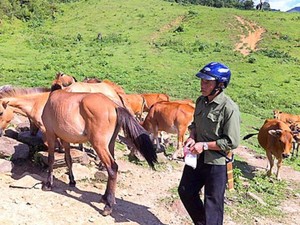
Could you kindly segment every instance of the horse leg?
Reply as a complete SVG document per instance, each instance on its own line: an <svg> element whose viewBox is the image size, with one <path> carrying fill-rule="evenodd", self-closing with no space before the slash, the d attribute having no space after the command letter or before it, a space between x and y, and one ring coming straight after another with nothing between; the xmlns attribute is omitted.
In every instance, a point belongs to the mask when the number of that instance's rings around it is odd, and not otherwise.
<svg viewBox="0 0 300 225"><path fill-rule="evenodd" d="M105 216L112 214L113 206L115 203L115 196L116 184L117 178L118 166L112 157L111 154L108 153L108 149L98 146L93 146L99 156L100 159L105 166L108 173L108 179L106 188L105 192L100 201L101 202L105 204L105 206L102 214Z"/></svg>
<svg viewBox="0 0 300 225"><path fill-rule="evenodd" d="M117 137L118 133L120 129L120 125L117 124L117 125L107 146L107 137L102 133L101 135L96 133L95 131L90 138L90 142L92 145L101 161L104 165L105 166L108 173L108 179L106 188L105 192L100 201L101 202L105 204L104 211L103 209L102 215L105 216L112 214L113 206L115 203L115 194L117 178L118 166L114 159L114 155L115 141ZM102 137L102 140L98 139Z"/></svg>
<svg viewBox="0 0 300 225"><path fill-rule="evenodd" d="M55 136L53 136L48 134L46 140L45 144L46 142L48 149L48 177L46 182L43 182L42 186L42 190L46 191L50 191L52 189L53 183L53 171L54 157L55 143L56 139Z"/></svg>
<svg viewBox="0 0 300 225"><path fill-rule="evenodd" d="M28 118L30 127L30 135L32 136L36 136L39 130L39 127L35 125L35 124L32 120Z"/></svg>
<svg viewBox="0 0 300 225"><path fill-rule="evenodd" d="M76 183L74 177L72 169L72 159L70 151L70 143L66 142L62 140L61 139L62 143L62 144L65 150L65 161L68 168L69 180L69 186L74 187L75 187Z"/></svg>

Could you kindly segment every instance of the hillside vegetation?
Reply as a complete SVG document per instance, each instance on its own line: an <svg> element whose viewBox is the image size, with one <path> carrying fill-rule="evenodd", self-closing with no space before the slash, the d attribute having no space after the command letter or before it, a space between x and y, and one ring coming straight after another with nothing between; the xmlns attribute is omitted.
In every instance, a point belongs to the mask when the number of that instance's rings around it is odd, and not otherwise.
<svg viewBox="0 0 300 225"><path fill-rule="evenodd" d="M79 81L88 76L109 79L124 87L128 93L157 92L168 93L174 100L187 98L196 99L200 90L199 83L194 74L209 61L222 61L232 69L231 83L226 91L238 104L242 113L242 136L253 131L253 127L260 127L266 118L272 117L272 109L278 109L291 113L300 114L300 98L298 94L300 65L300 45L299 14L267 11L249 11L221 8L221 9L192 5L182 5L160 0L141 1L137 0L125 0L121 2L116 0L84 0L58 4L55 13L48 20L34 19L24 22L17 20L2 19L0 25L0 85L31 86L49 86L56 73L60 71L75 76ZM254 24L250 29L262 27L265 31L255 50L245 56L235 49L236 44L240 42L241 35L248 35L249 27L241 23L237 17ZM260 149L255 138L246 144L256 149Z"/></svg>

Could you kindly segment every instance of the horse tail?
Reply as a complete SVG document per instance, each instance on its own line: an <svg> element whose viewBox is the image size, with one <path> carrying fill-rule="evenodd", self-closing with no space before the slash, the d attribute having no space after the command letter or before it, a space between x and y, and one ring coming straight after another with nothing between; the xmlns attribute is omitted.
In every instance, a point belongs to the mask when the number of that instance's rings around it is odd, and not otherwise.
<svg viewBox="0 0 300 225"><path fill-rule="evenodd" d="M157 163L157 156L153 146L152 141L151 141L148 133L139 123L129 112L128 110L122 107L117 107L116 109L118 121L117 122L119 126L120 124L122 128L126 137L130 139L138 150L146 160L150 167L154 169L154 163Z"/></svg>
<svg viewBox="0 0 300 225"><path fill-rule="evenodd" d="M251 137L258 134L259 133L251 133L253 134L249 134L245 136L244 136L243 140L249 139Z"/></svg>

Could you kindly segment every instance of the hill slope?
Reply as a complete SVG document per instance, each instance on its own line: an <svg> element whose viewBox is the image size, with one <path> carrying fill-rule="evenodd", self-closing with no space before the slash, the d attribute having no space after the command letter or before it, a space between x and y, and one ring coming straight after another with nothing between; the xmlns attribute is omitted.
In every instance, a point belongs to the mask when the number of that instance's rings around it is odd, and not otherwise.
<svg viewBox="0 0 300 225"><path fill-rule="evenodd" d="M89 0L59 5L60 12L51 21L32 21L25 23L16 20L12 21L3 20L0 25L0 48L1 56L0 85L10 84L20 86L49 86L58 70L74 76L79 80L93 76L110 79L124 87L127 93L154 92L168 93L172 99L196 98L199 94L199 82L194 75L203 65L211 61L221 61L228 65L232 72L231 83L226 91L238 104L242 113L242 136L251 131L253 126L260 127L265 118L271 117L274 109L300 114L300 98L298 94L300 68L299 63L300 50L299 15L280 12L260 11L245 11L233 9L221 9L191 5L181 5L159 0L142 1L138 0L125 1ZM258 29L264 30L253 50L244 43L236 49L242 38L254 32ZM248 51L247 57L240 53L241 48ZM242 18L245 23L241 23L237 18ZM250 27L246 24L256 24ZM257 144L253 143L256 149ZM98 38L100 33L102 38Z"/></svg>

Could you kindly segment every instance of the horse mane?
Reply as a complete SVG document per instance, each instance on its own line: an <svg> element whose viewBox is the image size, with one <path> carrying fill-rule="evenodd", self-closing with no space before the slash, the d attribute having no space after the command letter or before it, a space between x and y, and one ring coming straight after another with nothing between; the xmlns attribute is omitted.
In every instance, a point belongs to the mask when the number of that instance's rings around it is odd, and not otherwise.
<svg viewBox="0 0 300 225"><path fill-rule="evenodd" d="M35 93L49 92L50 90L50 88L42 87L34 87L26 88L18 87L14 87L7 85L0 87L0 100L1 98L10 97L14 97L22 95L37 94Z"/></svg>

